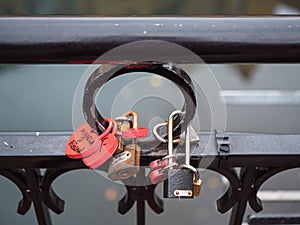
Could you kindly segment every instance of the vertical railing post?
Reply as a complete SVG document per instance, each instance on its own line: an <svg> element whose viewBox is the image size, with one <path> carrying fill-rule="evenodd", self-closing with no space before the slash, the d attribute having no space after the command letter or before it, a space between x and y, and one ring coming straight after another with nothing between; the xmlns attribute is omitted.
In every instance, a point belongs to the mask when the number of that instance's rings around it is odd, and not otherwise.
<svg viewBox="0 0 300 225"><path fill-rule="evenodd" d="M49 209L45 204L43 200L43 195L40 187L41 181L41 176L40 169L28 168L30 169L25 169L25 174L27 182L29 189L28 191L31 199L33 203L37 220L39 225L52 225Z"/></svg>

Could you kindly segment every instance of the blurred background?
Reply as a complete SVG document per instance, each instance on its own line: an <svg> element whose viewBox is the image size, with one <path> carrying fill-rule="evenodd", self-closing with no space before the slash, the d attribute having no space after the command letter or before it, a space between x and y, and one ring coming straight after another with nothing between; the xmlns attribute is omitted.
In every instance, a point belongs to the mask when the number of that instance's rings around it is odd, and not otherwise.
<svg viewBox="0 0 300 225"><path fill-rule="evenodd" d="M226 105L227 115L227 131L291 134L300 134L300 98L298 92L300 85L300 66L296 64L227 64L225 65L208 65L221 87L220 95L228 93L228 100ZM0 131L72 131L72 104L77 85L87 68L87 65L0 65ZM216 0L188 0L184 1L172 0L157 1L143 0L120 1L116 0L72 0L0 0L0 14L13 15L65 14L106 15L140 15L144 14L155 15L230 15L253 14L257 15L284 14L299 14L300 2L291 0L251 0L247 1L237 0L220 1ZM61 225L71 223L75 225L86 224L94 225L101 224L135 224L135 209L123 216L117 213L117 203L125 193L124 187L120 185L109 181L91 170L81 170L68 173L58 178L54 185L56 191L66 202L65 212L60 215L52 214L53 225ZM201 197L190 201L165 200L165 212L158 216L148 209L146 217L147 224L210 224L219 225L228 223L229 213L222 215L216 211L215 201L226 190L227 182L217 174L209 171L204 171L203 176L204 183ZM2 190L0 194L0 224L36 224L33 208L24 217L16 213L17 203L20 199L21 195L16 187L9 181L4 178L0 177L0 185ZM160 115L168 114L173 108L162 99L174 91L174 85L162 85L165 91L160 98L154 98L139 102L135 105L135 109L141 114L141 125L149 125L150 121L143 118L143 114L149 111L149 105ZM118 97L118 93L127 83L135 81L136 77L122 77L107 84L100 94L102 101L99 107L104 115L109 115L111 108L111 103ZM263 190L300 190L300 170L296 169L278 175L269 181L263 186ZM296 201L276 203L268 200L264 205L264 213L271 212L300 212L300 203ZM145 77L150 82L140 83L125 95L133 102L139 95L139 89L154 88L162 82L168 84L166 80L153 80L153 75L145 74L138 74L141 78ZM209 130L210 111L204 108L200 114L201 131ZM272 100L263 97L271 94L269 90L276 90L281 96L271 96ZM229 91L237 91L237 100L233 102ZM249 97L250 91L259 91L256 98ZM206 100L200 93L198 99L200 103ZM161 196L163 187L159 186L157 193ZM191 65L181 65L185 68L193 70ZM300 199L299 193L294 199ZM253 212L249 209L245 215Z"/></svg>
<svg viewBox="0 0 300 225"><path fill-rule="evenodd" d="M157 1L145 0L141 1L137 0L130 0L126 1L118 0L103 0L99 1L95 0L22 0L1 0L0 14L22 14L26 15L37 14L86 14L103 15L118 14L127 15L138 14L136 15L145 14L157 15L168 14L204 15L211 14L274 14L281 8L289 8L290 12L285 12L289 14L297 13L297 9L300 5L299 1L289 0L267 0L263 1L257 0L225 0L221 1L217 0L184 0L186 1L172 0Z"/></svg>

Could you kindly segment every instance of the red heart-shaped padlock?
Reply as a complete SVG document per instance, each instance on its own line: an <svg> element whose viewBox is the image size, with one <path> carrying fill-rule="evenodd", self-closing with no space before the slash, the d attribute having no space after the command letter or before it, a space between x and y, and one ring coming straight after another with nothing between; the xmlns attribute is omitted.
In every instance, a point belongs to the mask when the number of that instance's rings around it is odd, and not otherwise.
<svg viewBox="0 0 300 225"><path fill-rule="evenodd" d="M76 159L80 159L88 156L95 152L101 147L102 143L101 137L104 137L111 131L113 124L112 122L109 122L108 128L99 136L96 132L95 133L87 123L83 124L75 130L71 137L70 138L64 152L70 158Z"/></svg>
<svg viewBox="0 0 300 225"><path fill-rule="evenodd" d="M106 136L101 139L102 143L101 147L96 151L94 153L87 157L82 159L83 162L91 169L95 169L102 165L104 163L113 155L117 148L119 143L117 137L115 136L116 130L117 127L116 122L111 119L108 120L114 121L113 122L114 126L112 133L108 133Z"/></svg>

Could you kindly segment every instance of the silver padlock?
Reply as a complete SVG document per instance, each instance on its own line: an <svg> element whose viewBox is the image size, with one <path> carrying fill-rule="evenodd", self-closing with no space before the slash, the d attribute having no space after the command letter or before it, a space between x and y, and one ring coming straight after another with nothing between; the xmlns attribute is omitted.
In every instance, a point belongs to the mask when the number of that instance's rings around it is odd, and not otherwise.
<svg viewBox="0 0 300 225"><path fill-rule="evenodd" d="M149 178L152 184L157 184L164 181L168 176L167 174L169 170L170 169L175 168L179 165L176 162L176 157L173 151L173 143L179 142L173 140L173 116L177 115L179 113L183 113L179 110L178 110L176 111L175 111L170 115L171 119L169 118L168 122L165 123L168 125L168 155L164 158L153 161L149 164L151 171L149 174ZM163 142L166 142L166 140L162 138L158 135L157 131L158 127L162 124L159 124L159 125L153 128L153 133L157 138Z"/></svg>

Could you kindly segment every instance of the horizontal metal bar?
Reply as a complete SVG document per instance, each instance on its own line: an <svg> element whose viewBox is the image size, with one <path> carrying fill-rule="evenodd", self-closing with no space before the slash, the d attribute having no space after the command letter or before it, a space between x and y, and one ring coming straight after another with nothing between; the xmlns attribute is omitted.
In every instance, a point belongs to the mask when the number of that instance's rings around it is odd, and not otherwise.
<svg viewBox="0 0 300 225"><path fill-rule="evenodd" d="M266 224L271 225L278 224L276 225L283 224L299 224L300 222L300 215L299 213L291 214L293 213L287 214L277 214L273 213L275 214L265 214L251 215L248 217L248 221L249 225L261 225Z"/></svg>
<svg viewBox="0 0 300 225"><path fill-rule="evenodd" d="M0 168L30 168L34 167L45 168L86 168L81 160L77 160L69 159L64 153L65 147L70 136L58 136L53 133L53 135L43 136L29 135L21 136L16 133L16 135L0 135ZM300 165L300 135L261 135L245 134L241 135L229 133L230 141L230 153L226 164L231 167L271 167L291 165ZM199 133L200 141L197 146L192 146L192 150L191 155L195 157L204 158L212 158L212 166L218 165L219 158L217 148L215 141L210 139L211 135ZM141 165L147 165L152 161L166 155L166 148L154 152L150 154L141 154ZM138 144L143 148L143 143Z"/></svg>
<svg viewBox="0 0 300 225"><path fill-rule="evenodd" d="M224 103L227 105L300 105L300 90L289 91L269 90L225 90L220 92L220 97L224 98Z"/></svg>
<svg viewBox="0 0 300 225"><path fill-rule="evenodd" d="M300 202L300 191L294 190L274 190L270 191L268 190L264 190L262 191L258 191L258 196L261 200L266 201L295 201Z"/></svg>
<svg viewBox="0 0 300 225"><path fill-rule="evenodd" d="M300 63L300 16L239 17L51 17L47 17L0 17L0 63L90 63L102 54L118 46L135 41L148 40L161 40L175 43L187 48L203 59L206 63L276 63L280 62L287 63ZM195 63L190 59L186 59L181 55L171 54L165 57L170 61L180 63ZM127 60L129 55L119 55L119 60Z"/></svg>
<svg viewBox="0 0 300 225"><path fill-rule="evenodd" d="M1 136L71 136L72 134L72 132L70 131L61 131L57 132L45 131L37 131L33 132L0 132Z"/></svg>

